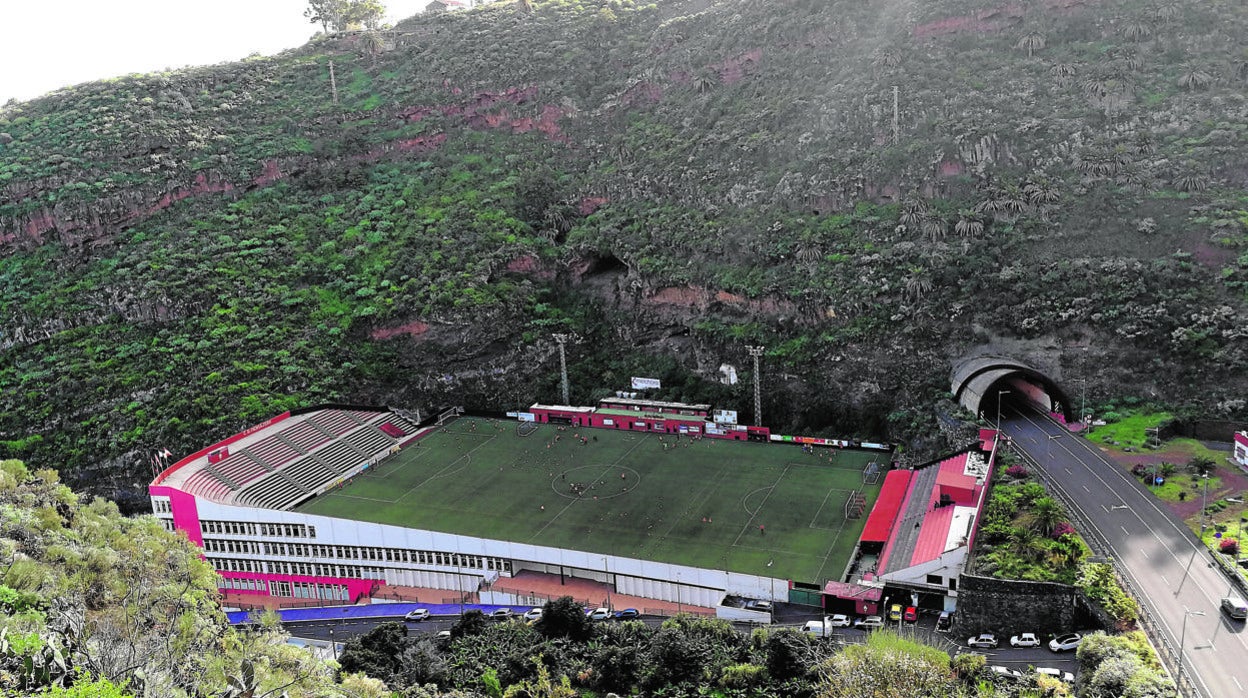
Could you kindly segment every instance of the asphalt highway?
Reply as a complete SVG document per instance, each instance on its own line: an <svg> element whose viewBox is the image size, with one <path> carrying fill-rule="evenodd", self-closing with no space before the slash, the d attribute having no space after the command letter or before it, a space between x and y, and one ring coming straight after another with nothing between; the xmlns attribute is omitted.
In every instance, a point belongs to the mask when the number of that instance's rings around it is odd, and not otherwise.
<svg viewBox="0 0 1248 698"><path fill-rule="evenodd" d="M1107 553L1114 558L1163 637L1163 651L1175 656L1182 645L1182 669L1200 695L1212 698L1248 695L1248 638L1242 621L1233 621L1219 611L1219 599L1235 592L1231 582L1213 561L1212 556L1185 524L1162 506L1143 484L1120 466L1108 461L1094 445L1038 412L1005 403L1000 428L1012 441L1012 447L1042 471L1078 520L1073 522L1077 528L1093 527Z"/></svg>

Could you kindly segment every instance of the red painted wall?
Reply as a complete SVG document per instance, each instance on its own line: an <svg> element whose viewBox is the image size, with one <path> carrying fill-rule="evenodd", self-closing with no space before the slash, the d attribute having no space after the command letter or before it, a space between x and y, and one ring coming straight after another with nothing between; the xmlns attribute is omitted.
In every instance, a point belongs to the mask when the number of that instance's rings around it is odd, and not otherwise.
<svg viewBox="0 0 1248 698"><path fill-rule="evenodd" d="M194 495L166 486L150 485L149 490L149 495L156 496L169 496L173 521L176 528L185 532L190 540L198 546L203 548L203 537L197 510L197 503Z"/></svg>

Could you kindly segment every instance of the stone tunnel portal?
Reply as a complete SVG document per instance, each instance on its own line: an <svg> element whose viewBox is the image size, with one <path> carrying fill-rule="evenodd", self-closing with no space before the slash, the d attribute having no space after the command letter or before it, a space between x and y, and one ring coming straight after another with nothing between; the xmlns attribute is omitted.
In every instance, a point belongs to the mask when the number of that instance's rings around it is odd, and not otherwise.
<svg viewBox="0 0 1248 698"><path fill-rule="evenodd" d="M1028 404L1045 413L1056 413L1069 422L1078 418L1076 407L1061 387L1047 376L1034 368L1010 358L981 356L956 362L951 377L951 390L959 403L978 416L994 422L1003 401Z"/></svg>

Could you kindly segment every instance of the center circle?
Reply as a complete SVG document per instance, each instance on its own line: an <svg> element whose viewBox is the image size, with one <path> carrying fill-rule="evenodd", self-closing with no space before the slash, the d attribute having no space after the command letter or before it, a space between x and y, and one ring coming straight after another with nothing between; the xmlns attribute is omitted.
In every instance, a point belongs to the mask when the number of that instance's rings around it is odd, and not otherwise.
<svg viewBox="0 0 1248 698"><path fill-rule="evenodd" d="M595 464L574 467L561 471L553 477L551 485L555 493L565 498L574 499L603 500L621 496L630 492L640 483L640 474L631 467L616 465Z"/></svg>

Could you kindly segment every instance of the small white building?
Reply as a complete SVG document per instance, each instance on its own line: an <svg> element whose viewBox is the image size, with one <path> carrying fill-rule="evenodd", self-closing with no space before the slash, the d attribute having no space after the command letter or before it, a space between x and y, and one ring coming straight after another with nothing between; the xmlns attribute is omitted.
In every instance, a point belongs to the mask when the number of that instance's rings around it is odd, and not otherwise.
<svg viewBox="0 0 1248 698"><path fill-rule="evenodd" d="M1248 472L1248 431L1240 431L1235 433L1234 438L1234 446L1233 459L1244 471Z"/></svg>

